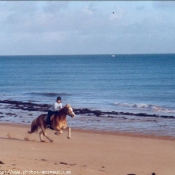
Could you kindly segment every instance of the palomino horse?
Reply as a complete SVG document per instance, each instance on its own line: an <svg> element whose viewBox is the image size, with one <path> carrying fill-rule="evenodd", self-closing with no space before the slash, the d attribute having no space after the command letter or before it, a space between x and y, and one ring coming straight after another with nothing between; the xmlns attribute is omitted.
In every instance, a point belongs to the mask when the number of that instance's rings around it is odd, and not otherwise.
<svg viewBox="0 0 175 175"><path fill-rule="evenodd" d="M69 104L66 104L62 109L55 114L51 116L51 127L58 132L54 133L57 135L61 134L63 129L67 129L68 131L68 138L71 138L71 128L67 125L66 116L68 115L72 117L72 119L75 115L72 108ZM46 130L47 122L45 121L45 117L47 117L47 114L42 114L32 121L31 126L31 131L28 131L29 134L31 134L38 131L38 129L40 129L39 136L41 141L44 142L43 138L43 134L50 142L53 142L53 140L48 137L45 131Z"/></svg>

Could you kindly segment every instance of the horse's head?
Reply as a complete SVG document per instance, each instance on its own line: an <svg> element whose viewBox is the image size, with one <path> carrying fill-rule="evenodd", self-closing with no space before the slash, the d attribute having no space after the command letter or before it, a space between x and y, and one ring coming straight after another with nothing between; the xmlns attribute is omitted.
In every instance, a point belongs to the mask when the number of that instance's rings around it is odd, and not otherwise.
<svg viewBox="0 0 175 175"><path fill-rule="evenodd" d="M73 118L75 116L75 112L74 114L72 107L68 104L67 103L65 107L67 110L67 115L71 116Z"/></svg>

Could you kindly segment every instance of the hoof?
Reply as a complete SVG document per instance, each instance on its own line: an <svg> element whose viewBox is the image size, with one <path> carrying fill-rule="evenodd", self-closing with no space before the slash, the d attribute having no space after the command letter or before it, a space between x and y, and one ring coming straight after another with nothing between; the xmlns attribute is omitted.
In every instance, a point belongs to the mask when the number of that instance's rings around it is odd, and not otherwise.
<svg viewBox="0 0 175 175"><path fill-rule="evenodd" d="M53 133L58 136L61 134L57 132Z"/></svg>
<svg viewBox="0 0 175 175"><path fill-rule="evenodd" d="M69 136L66 138L71 139L71 137Z"/></svg>
<svg viewBox="0 0 175 175"><path fill-rule="evenodd" d="M53 142L53 140L51 139L48 141Z"/></svg>
<svg viewBox="0 0 175 175"><path fill-rule="evenodd" d="M45 140L41 140L41 142L45 142Z"/></svg>
<svg viewBox="0 0 175 175"><path fill-rule="evenodd" d="M59 133L56 132L53 134L57 135Z"/></svg>

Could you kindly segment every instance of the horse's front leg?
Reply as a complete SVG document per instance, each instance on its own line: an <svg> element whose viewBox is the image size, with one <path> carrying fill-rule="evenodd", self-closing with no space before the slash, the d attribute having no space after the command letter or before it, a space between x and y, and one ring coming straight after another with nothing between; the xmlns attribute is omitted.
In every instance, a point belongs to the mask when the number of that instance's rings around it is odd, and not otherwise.
<svg viewBox="0 0 175 175"><path fill-rule="evenodd" d="M55 132L55 135L59 136L62 132L63 134L63 131L61 130L57 130L57 132Z"/></svg>
<svg viewBox="0 0 175 175"><path fill-rule="evenodd" d="M70 139L71 137L71 129L68 125L67 127L68 133L68 137L66 138Z"/></svg>
<svg viewBox="0 0 175 175"><path fill-rule="evenodd" d="M71 137L71 128L68 126L66 125L61 128L64 130L68 129L66 130L68 130L68 134L67 138L70 139Z"/></svg>
<svg viewBox="0 0 175 175"><path fill-rule="evenodd" d="M55 135L59 136L62 132L63 134L62 128L59 126L58 126L54 129L58 132L55 132Z"/></svg>
<svg viewBox="0 0 175 175"><path fill-rule="evenodd" d="M61 128L56 128L57 133L56 131L55 134L55 135L59 135L64 132L62 131L68 129L66 130L68 130L68 134L67 138L71 139L69 138L71 138L71 128L68 126L64 126L60 129ZM63 129L64 130L62 130L62 129Z"/></svg>

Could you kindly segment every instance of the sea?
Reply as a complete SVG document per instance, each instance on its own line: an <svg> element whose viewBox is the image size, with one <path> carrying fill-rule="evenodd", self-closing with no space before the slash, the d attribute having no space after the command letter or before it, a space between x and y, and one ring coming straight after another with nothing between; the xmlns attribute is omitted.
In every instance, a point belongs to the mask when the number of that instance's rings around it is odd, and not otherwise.
<svg viewBox="0 0 175 175"><path fill-rule="evenodd" d="M42 104L53 104L58 96L61 96L63 105L69 103L74 108L87 108L92 110L111 111L152 114L168 116L175 116L175 54L131 54L131 55L108 54L106 55L58 55L4 56L0 56L0 94L1 100L12 100L37 103ZM136 130L141 127L133 125L127 128L124 121L118 127L117 122L112 121L115 125L117 129L111 124L105 124L105 120L97 118L93 128L117 131L130 130ZM166 128L171 128L171 135L175 134L175 119L164 119L160 125L159 129L163 127L166 122ZM141 129L150 131L150 128L155 127L148 122L143 122ZM156 120L155 125L159 123L158 119L151 118L152 122ZM81 121L79 126L81 127L83 120L79 118ZM90 119L86 116L86 123ZM13 122L18 119L9 119ZM2 116L0 121L5 121ZM79 119L76 119L75 126ZM132 120L137 118L132 116ZM87 129L91 124L91 123L87 125ZM171 121L167 124L167 120Z"/></svg>

